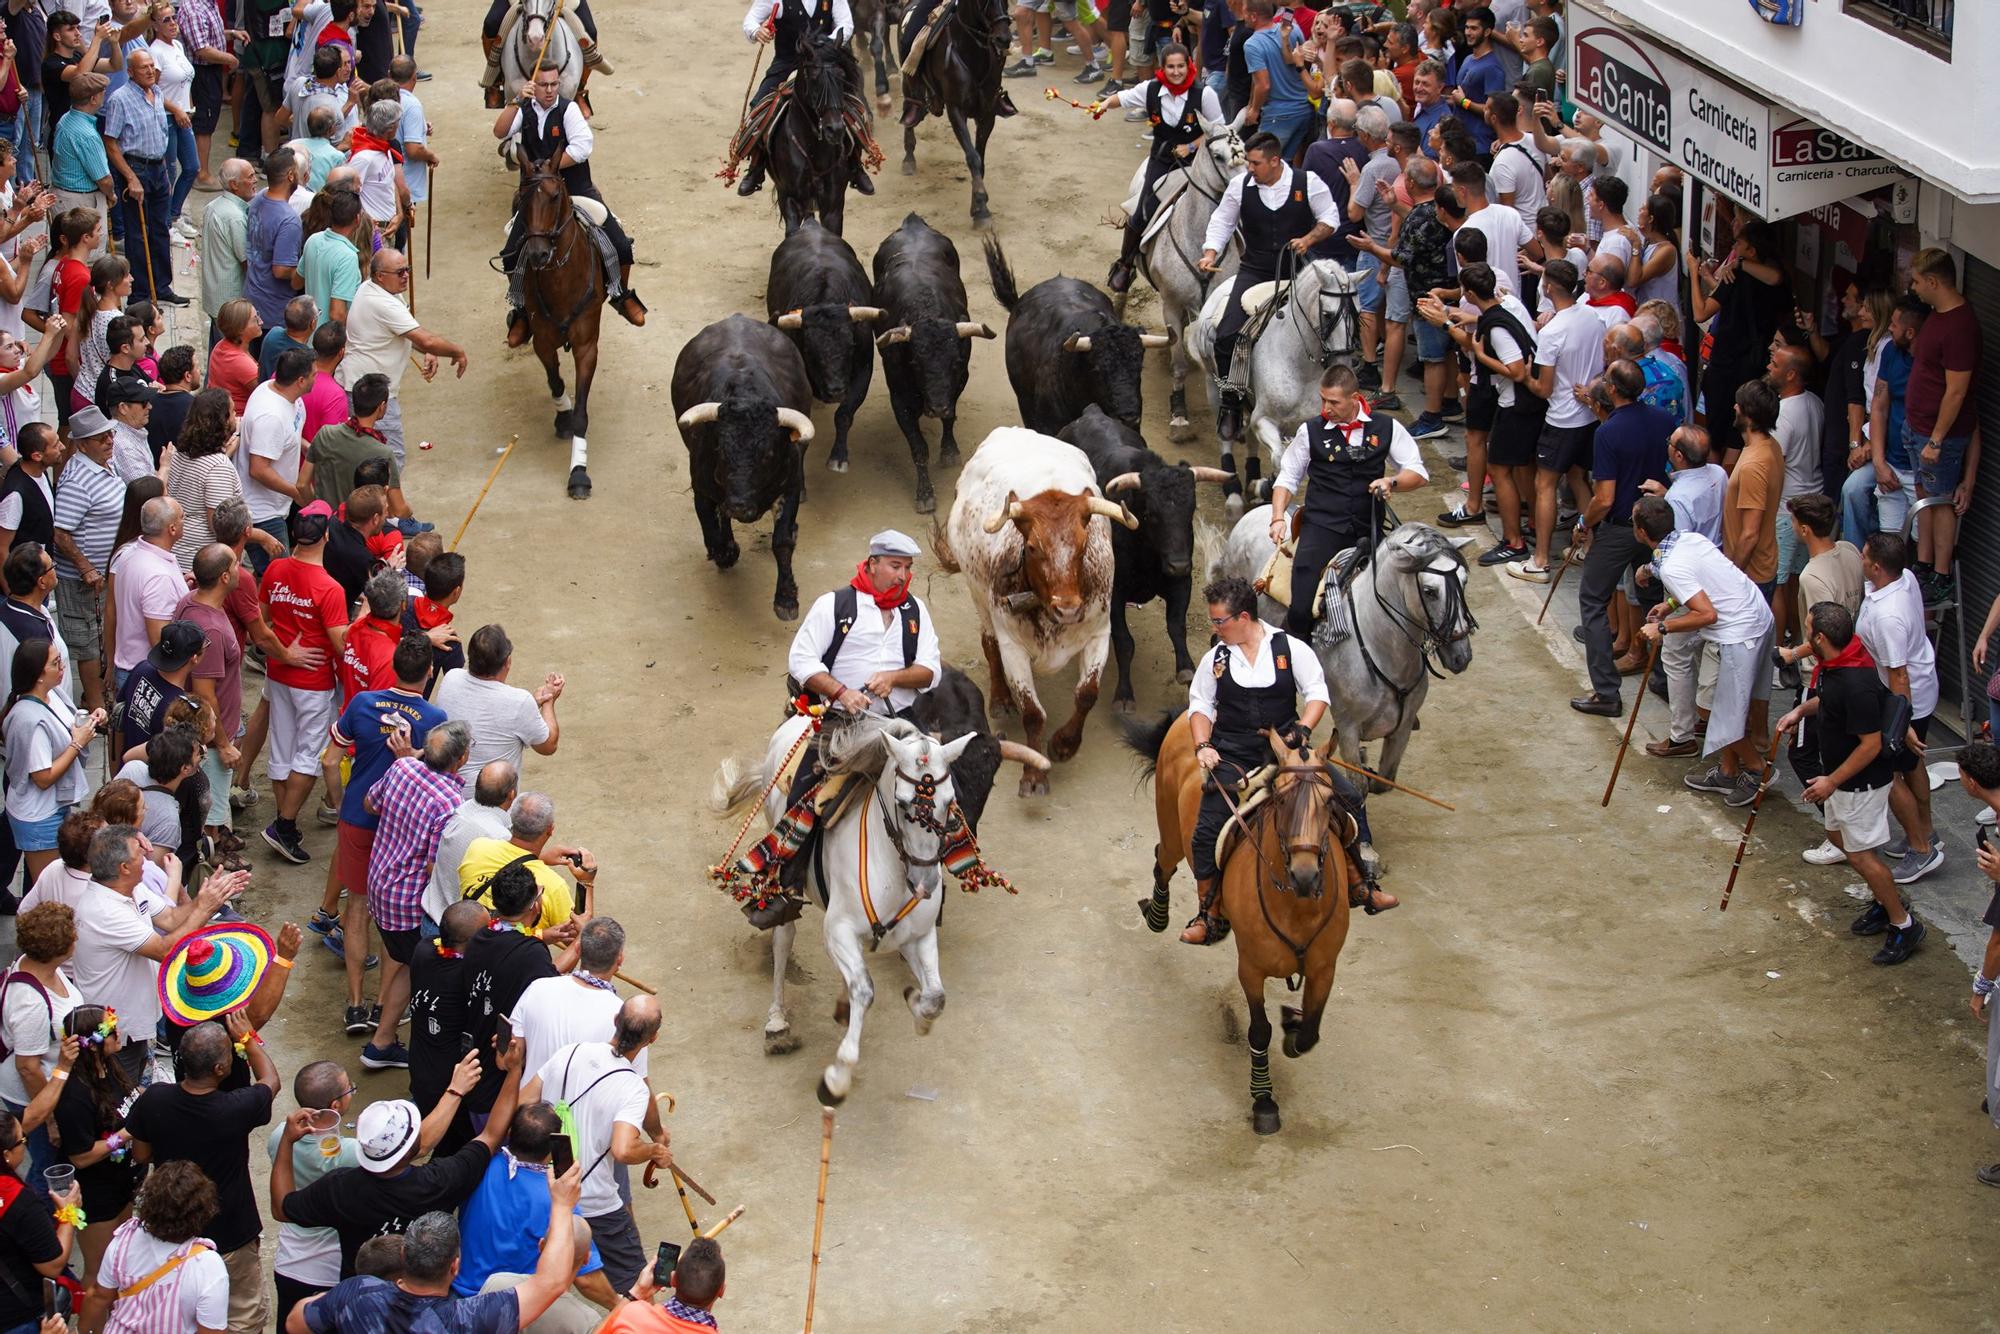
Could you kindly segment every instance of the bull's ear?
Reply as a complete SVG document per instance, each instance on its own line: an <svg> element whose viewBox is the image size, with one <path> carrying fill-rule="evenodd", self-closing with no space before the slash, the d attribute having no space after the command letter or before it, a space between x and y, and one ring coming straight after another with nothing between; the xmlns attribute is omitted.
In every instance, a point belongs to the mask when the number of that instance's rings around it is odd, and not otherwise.
<svg viewBox="0 0 2000 1334"><path fill-rule="evenodd" d="M944 744L941 748L941 754L944 761L947 766L954 764L978 733L970 732L952 741Z"/></svg>

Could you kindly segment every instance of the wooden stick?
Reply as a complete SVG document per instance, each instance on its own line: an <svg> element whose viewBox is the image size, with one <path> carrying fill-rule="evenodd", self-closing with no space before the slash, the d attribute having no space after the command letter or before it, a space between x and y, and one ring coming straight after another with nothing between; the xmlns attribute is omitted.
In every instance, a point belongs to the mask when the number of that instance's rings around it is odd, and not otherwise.
<svg viewBox="0 0 2000 1334"><path fill-rule="evenodd" d="M1601 808L1607 808L1632 739L1636 719L1644 700L1648 683L1661 650L1661 639L1651 639L1645 672L1639 679L1639 685L1607 785L1600 803Z"/></svg>
<svg viewBox="0 0 2000 1334"><path fill-rule="evenodd" d="M1571 558L1573 547L1565 550L1564 558L1551 583L1549 592L1537 618L1536 625L1541 626L1563 576L1573 562Z"/></svg>
<svg viewBox="0 0 2000 1334"><path fill-rule="evenodd" d="M684 1184L707 1203L714 1206L717 1202L716 1198L690 1176L684 1173L677 1164L670 1164L668 1170L678 1183Z"/></svg>
<svg viewBox="0 0 2000 1334"><path fill-rule="evenodd" d="M650 996L658 996L657 989L628 976L621 971L614 971L613 976L616 980L621 981Z"/></svg>
<svg viewBox="0 0 2000 1334"><path fill-rule="evenodd" d="M1365 768L1348 763L1330 754L1321 754L1320 758L1344 770L1382 783L1392 789L1418 798L1447 810L1455 812L1456 807L1450 803L1403 785Z"/></svg>
<svg viewBox="0 0 2000 1334"><path fill-rule="evenodd" d="M746 1211L747 1205L738 1205L730 1213L706 1230L698 1234L704 1239L713 1239L740 1217Z"/></svg>
<svg viewBox="0 0 2000 1334"><path fill-rule="evenodd" d="M751 95L755 87L762 60L768 43L758 43L751 73L748 81L739 115L739 130L747 121L747 110Z"/></svg>
<svg viewBox="0 0 2000 1334"><path fill-rule="evenodd" d="M1759 790L1751 805L1720 903L1720 911L1726 911L1746 853L1748 843L1764 797L1775 780L1776 757L1781 740L1774 739L1772 752L1761 780Z"/></svg>
<svg viewBox="0 0 2000 1334"><path fill-rule="evenodd" d="M154 274L153 257L147 229L142 187L141 195L135 199L140 223L140 243L144 253L146 270L149 286L149 295L156 305L163 305L158 298L159 289ZM126 248L129 254L130 239L128 236Z"/></svg>
<svg viewBox="0 0 2000 1334"><path fill-rule="evenodd" d="M431 276L432 239L434 232L434 203L437 185L438 166L434 163L429 166L427 174L427 195L425 205L425 281L429 280Z"/></svg>
<svg viewBox="0 0 2000 1334"><path fill-rule="evenodd" d="M518 441L518 434L511 436L509 441L452 541L448 550L455 550L472 521L491 486L510 457L513 449Z"/></svg>
<svg viewBox="0 0 2000 1334"><path fill-rule="evenodd" d="M808 1297L802 1334L811 1334L816 1293L816 1281L820 1258L830 1152L835 1120L835 1109L823 1106L823 1126L816 1212L812 1247Z"/></svg>
<svg viewBox="0 0 2000 1334"><path fill-rule="evenodd" d="M557 0L556 8L545 30L545 34L532 69L526 82L530 88L534 83L557 25L561 21L565 0Z"/></svg>

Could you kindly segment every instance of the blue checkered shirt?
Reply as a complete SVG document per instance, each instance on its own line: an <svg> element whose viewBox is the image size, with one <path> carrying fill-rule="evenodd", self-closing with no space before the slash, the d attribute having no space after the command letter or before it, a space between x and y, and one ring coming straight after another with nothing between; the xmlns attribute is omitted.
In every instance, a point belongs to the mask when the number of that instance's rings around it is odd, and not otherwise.
<svg viewBox="0 0 2000 1334"><path fill-rule="evenodd" d="M107 98L103 110L103 132L106 138L114 139L127 157L162 159L166 156L169 139L168 120L164 98L158 94L158 84L154 85L154 97L148 101L146 90L128 82Z"/></svg>

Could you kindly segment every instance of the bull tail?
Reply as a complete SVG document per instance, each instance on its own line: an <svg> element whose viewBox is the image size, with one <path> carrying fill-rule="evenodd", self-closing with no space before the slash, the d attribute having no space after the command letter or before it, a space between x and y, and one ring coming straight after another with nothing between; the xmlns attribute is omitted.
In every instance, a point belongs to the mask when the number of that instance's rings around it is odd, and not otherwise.
<svg viewBox="0 0 2000 1334"><path fill-rule="evenodd" d="M1123 743L1139 756L1141 771L1148 778L1155 773L1158 757L1168 733L1183 711L1176 709L1159 714L1150 720L1135 717L1118 720Z"/></svg>
<svg viewBox="0 0 2000 1334"><path fill-rule="evenodd" d="M718 766L711 785L709 804L711 810L719 814L726 814L761 794L769 785L772 777L761 760L747 766L734 757L726 757Z"/></svg>
<svg viewBox="0 0 2000 1334"><path fill-rule="evenodd" d="M1001 246L996 236L989 234L982 241L992 287L997 299L1003 307L1011 312L1019 302L1019 293L1015 279Z"/></svg>
<svg viewBox="0 0 2000 1334"><path fill-rule="evenodd" d="M933 552L941 570L954 574L962 572L960 563L951 545L945 528L934 520L932 538Z"/></svg>

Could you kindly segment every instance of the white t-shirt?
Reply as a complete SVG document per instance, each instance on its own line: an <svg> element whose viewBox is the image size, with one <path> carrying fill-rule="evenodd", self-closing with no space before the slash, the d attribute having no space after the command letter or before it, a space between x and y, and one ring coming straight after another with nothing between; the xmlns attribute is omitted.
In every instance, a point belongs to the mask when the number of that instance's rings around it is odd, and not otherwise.
<svg viewBox="0 0 2000 1334"><path fill-rule="evenodd" d="M140 1293L120 1301L105 1328L115 1334L130 1331L224 1329L228 1324L229 1274L222 1257L210 1247L193 1252L184 1263ZM135 1217L120 1225L103 1257L96 1281L113 1290L133 1286L193 1243L167 1243L144 1231Z"/></svg>
<svg viewBox="0 0 2000 1334"><path fill-rule="evenodd" d="M268 488L250 475L250 459L254 456L267 459L280 478L295 484L300 471L305 407L302 398L289 402L268 380L252 390L239 421L240 440L237 458L243 495L254 523L286 519L292 502L288 496Z"/></svg>
<svg viewBox="0 0 2000 1334"><path fill-rule="evenodd" d="M10 492L0 499L0 529L18 532L20 528L24 505L19 493ZM45 503L53 512L54 500L53 489L46 473L31 478L42 493Z"/></svg>
<svg viewBox="0 0 2000 1334"><path fill-rule="evenodd" d="M1671 538L1667 553L1659 562L1662 580L1670 594L1684 606L1696 593L1705 594L1718 615L1716 621L1696 632L1703 639L1718 645L1756 643L1773 628L1772 612L1754 583L1712 543L1698 532L1677 532Z"/></svg>
<svg viewBox="0 0 2000 1334"><path fill-rule="evenodd" d="M466 722L473 733L467 759L458 774L468 793L483 765L495 760L507 760L519 769L524 749L547 741L550 728L529 692L498 680L474 677L466 668L456 668L443 675L431 701L444 710L449 720Z"/></svg>
<svg viewBox="0 0 2000 1334"><path fill-rule="evenodd" d="M116 1009L121 1033L127 1040L151 1041L161 1016L157 987L159 963L136 952L156 936L153 917L170 906L163 901L156 906L141 901L152 896L142 885L129 897L94 881L72 904L78 940L70 969L86 1002Z"/></svg>
<svg viewBox="0 0 2000 1334"><path fill-rule="evenodd" d="M459 871L470 843L482 838L508 839L511 833L507 809L481 806L469 796L445 824L435 856L432 878L423 893L422 910L434 923L438 923L447 909L463 897Z"/></svg>
<svg viewBox="0 0 2000 1334"><path fill-rule="evenodd" d="M348 164L355 169L362 207L368 217L378 223L389 223L397 216L398 198L395 183L396 163L384 151L372 149L353 154Z"/></svg>
<svg viewBox="0 0 2000 1334"><path fill-rule="evenodd" d="M1628 283L1633 265L1633 248L1629 239L1623 232L1607 229L1599 240L1596 250L1597 257L1613 256L1619 259L1626 266Z"/></svg>
<svg viewBox="0 0 2000 1334"><path fill-rule="evenodd" d="M1493 331L1490 352L1493 357L1504 364L1526 360L1525 355L1518 341L1504 326L1496 326ZM1514 294L1502 293L1498 295L1499 305L1521 323L1524 328L1532 329L1534 320ZM1493 377L1499 407L1510 407L1515 404L1518 385L1512 379L1496 373Z"/></svg>
<svg viewBox="0 0 2000 1334"><path fill-rule="evenodd" d="M47 820L65 806L83 799L91 785L86 757L79 754L49 788L41 788L29 775L54 766L55 756L68 747L77 713L59 689L51 691L47 706L33 696L23 696L6 715L4 726L7 781L5 813L24 824Z"/></svg>
<svg viewBox="0 0 2000 1334"><path fill-rule="evenodd" d="M1555 377L1546 418L1547 425L1563 428L1583 427L1595 419L1589 408L1575 398L1574 389L1587 384L1602 372L1604 327L1595 310L1579 302L1555 314L1540 332L1535 357L1536 367L1555 366Z"/></svg>
<svg viewBox="0 0 2000 1334"><path fill-rule="evenodd" d="M155 38L146 47L159 67L159 91L163 101L184 111L193 112L191 90L195 72L193 62L178 42L170 42Z"/></svg>
<svg viewBox="0 0 2000 1334"><path fill-rule="evenodd" d="M1897 583L1878 588L1866 587L1856 629L1875 662L1879 678L1887 687L1891 668L1907 669L1913 719L1931 717L1939 701L1939 685L1935 652L1926 635L1922 595L1912 572L1906 570Z"/></svg>
<svg viewBox="0 0 2000 1334"><path fill-rule="evenodd" d="M1508 145L1496 145L1489 180L1496 198L1511 193L1515 198L1504 206L1514 208L1531 236L1535 230L1538 211L1547 203L1546 174L1546 158L1529 141L1524 140Z"/></svg>
<svg viewBox="0 0 2000 1334"><path fill-rule="evenodd" d="M1824 405L1819 395L1806 391L1780 399L1780 408L1774 434L1784 456L1785 470L1781 499L1822 490L1823 471L1821 454ZM1788 516L1781 516L1781 522L1789 522Z"/></svg>
<svg viewBox="0 0 2000 1334"><path fill-rule="evenodd" d="M4 1004L0 1004L0 1029L4 1029L9 1058L0 1064L0 1098L24 1107L30 1099L15 1058L39 1056L41 1072L45 1079L55 1066L66 1016L81 1003L81 995L63 970L57 969L58 982L44 993L37 990L33 979L15 981L4 989Z"/></svg>
<svg viewBox="0 0 2000 1334"><path fill-rule="evenodd" d="M611 1040L622 1001L615 992L576 981L574 974L540 979L528 985L514 1005L512 1031L526 1043L522 1069L540 1069L556 1051L577 1043L606 1043ZM647 1052L641 1050L633 1064L643 1078L647 1073Z"/></svg>
<svg viewBox="0 0 2000 1334"><path fill-rule="evenodd" d="M45 902L60 903L73 907L94 882L87 870L70 868L58 858L48 864L18 906L17 914L24 914ZM173 907L165 871L149 860L142 868L142 895L137 901L149 917Z"/></svg>
<svg viewBox="0 0 2000 1334"><path fill-rule="evenodd" d="M348 351L334 373L343 387L350 389L366 373L381 373L389 379L392 398L398 392L403 369L408 365L412 350L404 335L420 326L405 304L372 280L363 280L350 303L347 321Z"/></svg>
<svg viewBox="0 0 2000 1334"><path fill-rule="evenodd" d="M608 1042L577 1043L556 1051L538 1072L544 1101L569 1103L576 1130L575 1157L586 1169L579 1211L587 1220L611 1213L622 1207L609 1150L616 1124L630 1124L644 1136L644 1121L651 1093L637 1066L614 1055Z"/></svg>
<svg viewBox="0 0 2000 1334"><path fill-rule="evenodd" d="M1469 215L1463 225L1483 233L1487 241L1487 262L1495 271L1497 287L1501 292L1516 293L1520 292L1519 250L1534 234L1533 228L1523 223L1521 214L1506 206L1490 205Z"/></svg>

